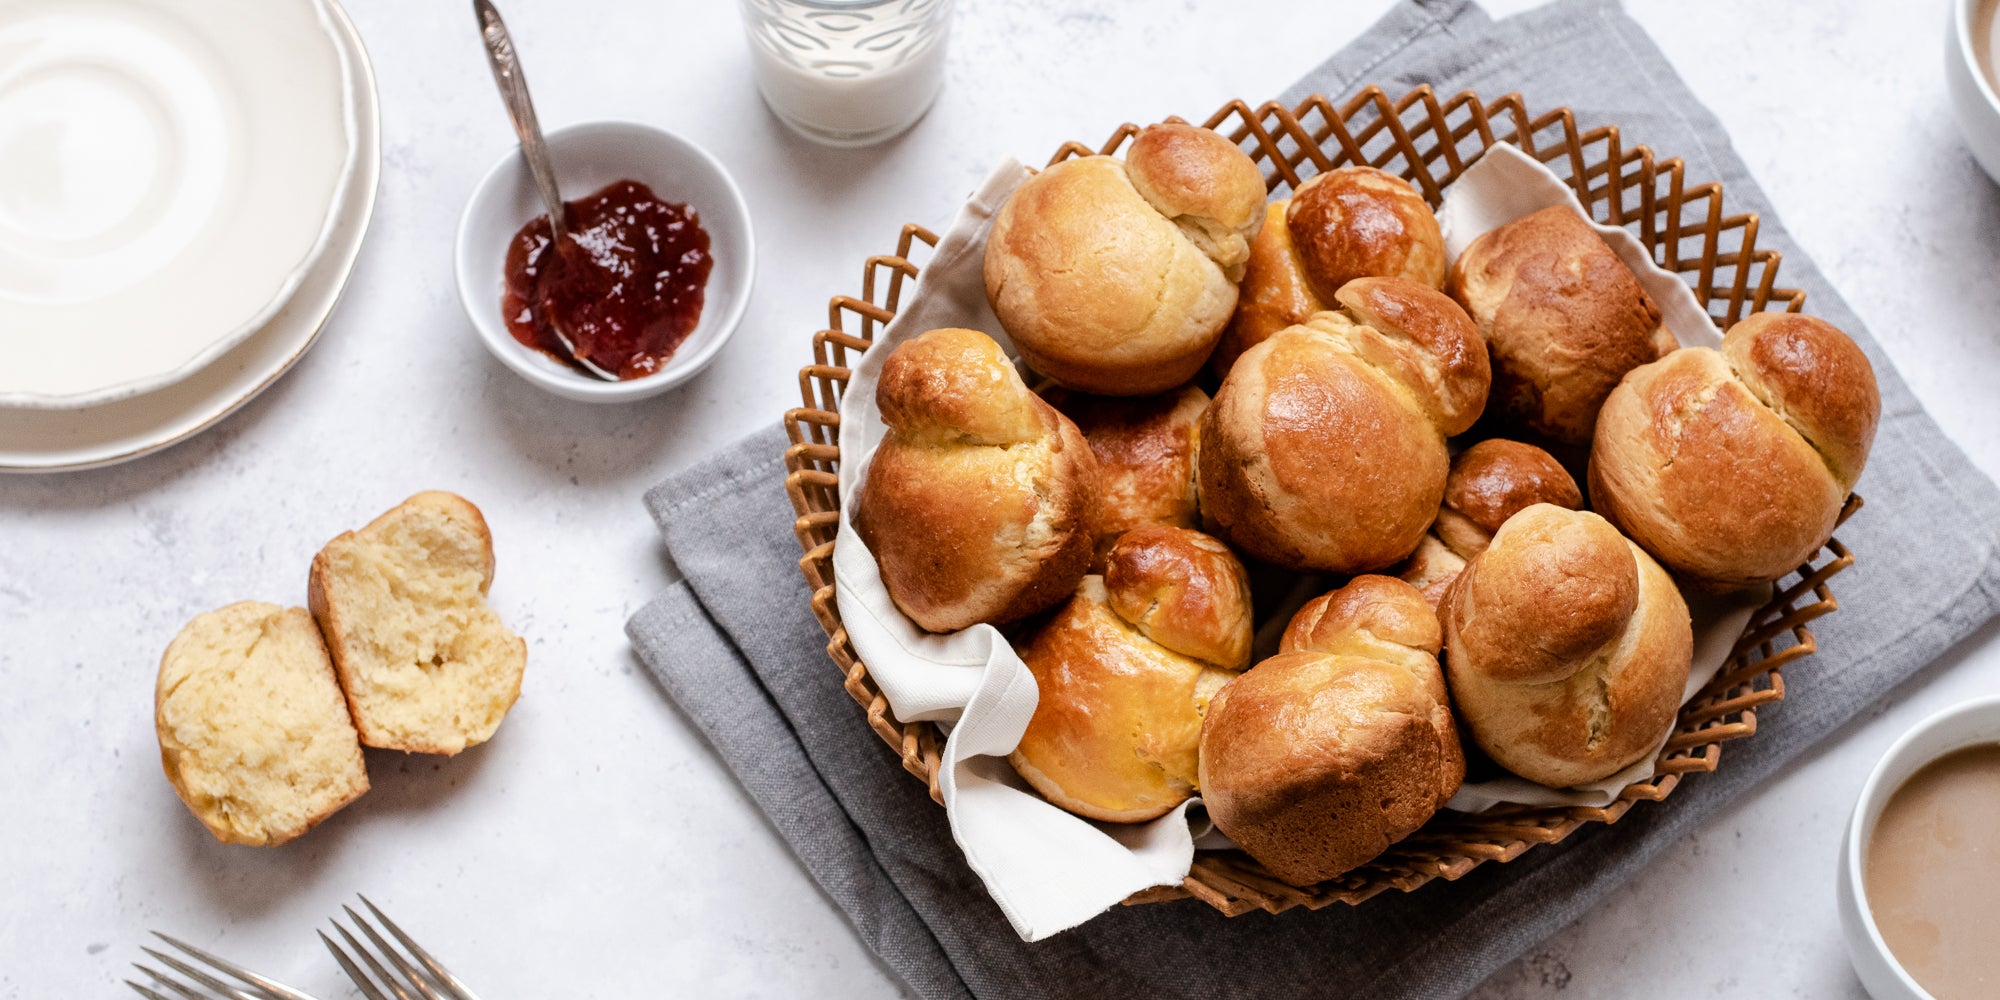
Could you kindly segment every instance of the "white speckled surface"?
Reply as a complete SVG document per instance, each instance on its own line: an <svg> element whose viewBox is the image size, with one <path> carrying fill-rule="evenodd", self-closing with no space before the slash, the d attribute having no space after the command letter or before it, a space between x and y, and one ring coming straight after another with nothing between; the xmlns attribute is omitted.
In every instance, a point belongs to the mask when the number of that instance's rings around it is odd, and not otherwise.
<svg viewBox="0 0 2000 1000"><path fill-rule="evenodd" d="M889 248L902 221L940 222L998 156L1040 159L1065 138L1097 139L1121 121L1202 115L1228 97L1268 97L1368 24L1387 2L965 2L942 100L911 135L869 151L828 151L789 136L757 103L732 3L611 0L587 5L515 0L506 8L547 124L626 116L683 132L730 163L750 200L762 242L758 294L739 337L708 373L668 398L611 409L544 396L491 361L475 341L451 288L450 241L461 200L511 140L462 7L350 0L381 80L386 159L377 219L346 302L320 345L286 380L216 430L165 453L108 471L0 481L0 792L6 900L0 907L0 997L106 996L152 927L183 935L330 996L347 996L310 931L355 891L367 891L491 996L645 995L887 997L900 993L629 654L620 625L670 578L638 498L646 485L795 403L794 371L831 294L855 288L863 256ZM150 715L153 668L168 638L192 614L244 597L302 603L307 560L324 540L428 486L458 490L484 506L499 541L495 603L532 645L523 699L494 742L451 761L371 755L375 790L295 846L271 851L219 847L188 817L159 773ZM1719 114L1786 220L1975 462L2000 475L2000 429L1989 388L2000 367L2000 194L1955 141L1940 74L1945 3L1700 2L1635 6L1681 72ZM1474 994L1482 1000L1575 996L1859 997L1839 942L1831 882L1839 828L1871 762L1902 729L1937 707L2000 688L2000 633L1990 627L1866 718Z"/></svg>

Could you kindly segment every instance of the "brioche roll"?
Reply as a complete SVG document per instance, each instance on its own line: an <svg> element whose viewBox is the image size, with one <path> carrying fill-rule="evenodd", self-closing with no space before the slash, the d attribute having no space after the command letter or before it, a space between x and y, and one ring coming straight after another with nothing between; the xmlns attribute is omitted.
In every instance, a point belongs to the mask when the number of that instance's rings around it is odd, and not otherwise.
<svg viewBox="0 0 2000 1000"><path fill-rule="evenodd" d="M1446 274L1442 233L1426 200L1407 181L1371 166L1346 166L1313 176L1299 187L1286 210L1287 229L1301 259L1306 280L1321 300L1332 300L1348 282L1365 277L1401 277L1437 289Z"/></svg>
<svg viewBox="0 0 2000 1000"><path fill-rule="evenodd" d="M1253 161L1235 145L1210 130L1171 123L1148 127L1135 139L1123 161L1105 155L1056 163L1016 188L993 222L983 263L987 295L996 315L1026 362L1036 371L1070 388L1106 395L1151 395L1183 384L1202 367L1235 306L1237 281L1263 216L1264 182Z"/></svg>
<svg viewBox="0 0 2000 1000"><path fill-rule="evenodd" d="M1303 262L1284 222L1290 199L1282 199L1268 205L1265 220L1250 248L1235 310L1210 359L1210 367L1218 377L1225 377L1242 354L1281 330L1304 322L1307 318L1326 309L1305 278Z"/></svg>
<svg viewBox="0 0 2000 1000"><path fill-rule="evenodd" d="M345 532L328 542L313 559L308 578L308 606L323 633L363 744L372 747L451 755L491 738L519 696L527 656L525 640L507 628L486 600L495 569L493 538L481 511L466 498L444 491L428 491L412 496L357 531Z"/></svg>
<svg viewBox="0 0 2000 1000"><path fill-rule="evenodd" d="M1174 224L1234 282L1241 279L1250 244L1260 226L1266 191L1262 174L1243 150L1212 130L1170 121L1142 129L1126 151L1125 162L1130 182L1151 207Z"/></svg>
<svg viewBox="0 0 2000 1000"><path fill-rule="evenodd" d="M1479 236L1454 263L1445 289L1477 323L1492 359L1494 404L1514 423L1567 444L1587 444L1605 399L1626 373L1675 349L1674 336L1661 324L1661 312L1630 271L1585 219L1566 206L1553 206L1515 220Z"/></svg>
<svg viewBox="0 0 2000 1000"><path fill-rule="evenodd" d="M1108 552L1103 578L1112 609L1150 640L1177 653L1232 670L1248 666L1252 626L1247 576L1243 566L1225 544L1201 532L1161 525L1144 525L1123 534Z"/></svg>
<svg viewBox="0 0 2000 1000"><path fill-rule="evenodd" d="M1102 397L1052 388L1043 397L1078 426L1097 461L1103 501L1097 540L1098 561L1114 541L1126 531L1148 523L1195 529L1200 526L1195 478L1195 461L1198 423L1210 399L1199 387L1187 386L1176 392L1146 397Z"/></svg>
<svg viewBox="0 0 2000 1000"><path fill-rule="evenodd" d="M156 728L165 775L192 814L221 842L271 847L294 840L369 789L361 745L321 635L306 610L246 600L196 617L174 638L161 660L156 689Z"/></svg>
<svg viewBox="0 0 2000 1000"><path fill-rule="evenodd" d="M1551 454L1532 445L1495 438L1476 443L1452 459L1443 499L1431 529L1414 554L1398 570L1395 575L1418 588L1435 608L1448 586L1469 559L1483 551L1501 525L1519 511L1538 502L1574 510L1582 507L1582 495L1575 481Z"/></svg>
<svg viewBox="0 0 2000 1000"><path fill-rule="evenodd" d="M1201 722L1213 693L1247 663L1251 633L1250 597L1245 569L1221 542L1193 530L1148 524L1125 534L1110 550L1104 575L1086 576L1070 600L1020 646L1021 658L1036 678L1039 694L1036 711L1010 761L1029 783L1057 806L1093 819L1125 823L1153 819L1177 806L1196 791Z"/></svg>
<svg viewBox="0 0 2000 1000"><path fill-rule="evenodd" d="M1462 432L1478 418L1490 378L1478 332L1454 302L1427 286L1399 278L1365 278L1348 283L1336 297L1343 311L1320 313L1250 349L1231 370L1202 420L1197 464L1202 508L1224 538L1254 557L1296 568L1358 574L1392 565L1413 551L1439 508L1449 467L1445 436Z"/></svg>
<svg viewBox="0 0 2000 1000"><path fill-rule="evenodd" d="M1629 374L1606 402L1593 443L1588 477L1592 506L1682 578L1706 590L1733 590L1778 579L1810 559L1830 536L1843 505L1865 465L1879 417L1880 402L1872 365L1850 338L1827 322L1797 313L1755 313L1728 330L1720 350L1687 347Z"/></svg>
<svg viewBox="0 0 2000 1000"><path fill-rule="evenodd" d="M1556 788L1602 780L1652 753L1672 727L1690 670L1693 639L1688 609L1672 579L1654 560L1596 514L1536 503L1503 523L1484 552L1472 558L1452 585L1441 609L1448 681L1460 717L1479 746L1500 765L1524 778Z"/></svg>
<svg viewBox="0 0 2000 1000"><path fill-rule="evenodd" d="M1303 183L1293 197L1272 203L1250 249L1248 263L1241 280L1237 308L1211 362L1217 374L1224 377L1243 352L1281 330L1304 322L1313 314L1327 309L1346 282L1365 277L1403 277L1434 288L1441 286L1445 272L1443 240L1436 218L1420 194L1408 182L1371 166L1349 166L1319 174Z"/></svg>
<svg viewBox="0 0 2000 1000"><path fill-rule="evenodd" d="M852 511L855 529L876 559L886 588L897 606L922 628L935 632L954 632L979 622L1004 623L1046 609L1073 592L1088 567L1096 534L1099 501L1097 461L1075 425L1028 389L998 345L984 334L960 328L929 331L898 346L885 363L875 396L887 432L868 467Z"/></svg>
<svg viewBox="0 0 2000 1000"><path fill-rule="evenodd" d="M1299 886L1334 878L1369 860L1425 823L1459 787L1465 766L1436 657L1441 644L1438 619L1414 588L1390 577L1363 576L1301 608L1286 630L1279 653L1229 683L1213 698L1202 728L1199 779L1205 805L1217 827L1279 878Z"/></svg>

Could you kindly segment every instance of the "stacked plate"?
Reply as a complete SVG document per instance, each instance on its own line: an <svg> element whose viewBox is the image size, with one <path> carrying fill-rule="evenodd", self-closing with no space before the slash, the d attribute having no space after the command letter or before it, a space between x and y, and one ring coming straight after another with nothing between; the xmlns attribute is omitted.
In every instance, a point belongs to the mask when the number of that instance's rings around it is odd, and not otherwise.
<svg viewBox="0 0 2000 1000"><path fill-rule="evenodd" d="M365 51L350 21L334 0L16 0L0 6L0 471L77 469L126 460L178 442L217 422L281 376L315 341L346 283L371 215L381 165L377 94Z"/></svg>

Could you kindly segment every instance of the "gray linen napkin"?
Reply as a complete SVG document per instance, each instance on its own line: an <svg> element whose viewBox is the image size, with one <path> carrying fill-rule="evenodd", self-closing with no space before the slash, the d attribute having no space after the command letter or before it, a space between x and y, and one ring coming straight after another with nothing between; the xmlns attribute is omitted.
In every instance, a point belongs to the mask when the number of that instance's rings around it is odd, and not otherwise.
<svg viewBox="0 0 2000 1000"><path fill-rule="evenodd" d="M1570 104L1586 126L1616 121L1628 139L1686 159L1690 179L1723 181L1731 209L1761 213L1760 243L1784 250L1783 279L1809 292L1809 308L1856 336L1876 365L1885 406L1874 453L1859 489L1869 504L1840 534L1858 556L1857 566L1833 581L1842 610L1815 625L1822 651L1793 669L1785 703L1761 715L1757 737L1728 746L1719 772L1690 778L1665 805L1641 804L1616 827L1594 827L1507 864L1484 865L1462 880L1378 897L1362 906L1227 918L1194 901L1122 908L1035 946L1019 942L957 853L942 812L865 725L824 652L825 636L809 611L782 480L783 435L774 428L738 443L650 491L645 499L686 579L633 617L627 631L638 653L749 791L867 943L923 997L1209 997L1289 995L1302 987L1329 997L1453 997L1580 915L1664 847L1691 831L2000 611L2000 493L1936 427L1865 330L1790 239L1714 118L1696 102L1646 35L1610 0L1569 0L1496 23L1464 0L1412 0L1301 80L1285 99L1379 83L1392 92L1425 81L1442 91L1522 92L1531 109Z"/></svg>

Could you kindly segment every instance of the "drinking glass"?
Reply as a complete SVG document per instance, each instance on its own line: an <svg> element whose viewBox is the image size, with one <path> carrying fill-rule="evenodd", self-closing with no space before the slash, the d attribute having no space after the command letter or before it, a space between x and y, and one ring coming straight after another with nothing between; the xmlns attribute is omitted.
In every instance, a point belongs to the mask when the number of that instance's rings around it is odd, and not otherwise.
<svg viewBox="0 0 2000 1000"><path fill-rule="evenodd" d="M915 123L933 102L941 84L953 0L740 0L751 47L755 80L768 106L787 125L810 138L829 145L856 146L872 144L897 135Z"/></svg>

